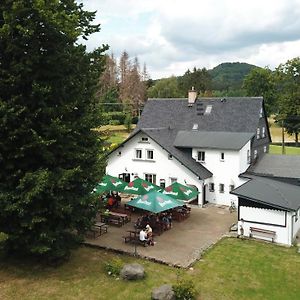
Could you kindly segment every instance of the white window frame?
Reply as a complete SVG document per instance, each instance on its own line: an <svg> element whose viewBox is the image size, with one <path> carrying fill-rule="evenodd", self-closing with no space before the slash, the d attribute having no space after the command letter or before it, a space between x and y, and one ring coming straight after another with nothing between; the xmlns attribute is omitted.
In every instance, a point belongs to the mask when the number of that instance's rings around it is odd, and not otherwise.
<svg viewBox="0 0 300 300"><path fill-rule="evenodd" d="M142 160L143 156L143 150L141 149L135 149L135 159L137 159ZM138 155L138 151L140 151L140 156L142 157L138 157L137 153Z"/></svg>
<svg viewBox="0 0 300 300"><path fill-rule="evenodd" d="M219 186L219 193L224 193L225 191L225 185L222 183L220 183Z"/></svg>
<svg viewBox="0 0 300 300"><path fill-rule="evenodd" d="M205 162L205 151L197 151L197 161L200 162ZM199 156L200 152L201 153L200 157L201 156L199 160Z"/></svg>
<svg viewBox="0 0 300 300"><path fill-rule="evenodd" d="M151 183L156 184L156 174L150 173L144 173L144 179Z"/></svg>
<svg viewBox="0 0 300 300"><path fill-rule="evenodd" d="M149 143L149 138L147 137L141 137L139 141L139 143L148 143L149 145L150 141Z"/></svg>
<svg viewBox="0 0 300 300"><path fill-rule="evenodd" d="M215 190L215 184L213 183L209 183L209 192L214 192Z"/></svg>
<svg viewBox="0 0 300 300"><path fill-rule="evenodd" d="M152 149L146 149L146 160L154 160L154 150ZM149 153L152 153L152 158L149 158Z"/></svg>
<svg viewBox="0 0 300 300"><path fill-rule="evenodd" d="M264 127L262 127L262 138L265 138L266 136L266 128Z"/></svg>
<svg viewBox="0 0 300 300"><path fill-rule="evenodd" d="M255 160L258 156L258 152L255 148L254 153L254 158Z"/></svg>
<svg viewBox="0 0 300 300"><path fill-rule="evenodd" d="M223 161L221 162L225 161L225 154L226 153L222 152L220 154L220 161ZM223 155L223 159L222 157Z"/></svg>
<svg viewBox="0 0 300 300"><path fill-rule="evenodd" d="M251 162L251 151L249 150L247 150L247 163L250 164Z"/></svg>
<svg viewBox="0 0 300 300"><path fill-rule="evenodd" d="M259 138L260 140L260 128L257 128L256 136L258 140Z"/></svg>
<svg viewBox="0 0 300 300"><path fill-rule="evenodd" d="M234 184L230 184L229 187L229 188L230 193L233 189L234 191L235 185Z"/></svg>
<svg viewBox="0 0 300 300"><path fill-rule="evenodd" d="M261 106L260 111L260 118L264 117L263 116L263 108Z"/></svg>
<svg viewBox="0 0 300 300"><path fill-rule="evenodd" d="M263 150L264 148L264 153L267 153L267 146L264 146Z"/></svg>

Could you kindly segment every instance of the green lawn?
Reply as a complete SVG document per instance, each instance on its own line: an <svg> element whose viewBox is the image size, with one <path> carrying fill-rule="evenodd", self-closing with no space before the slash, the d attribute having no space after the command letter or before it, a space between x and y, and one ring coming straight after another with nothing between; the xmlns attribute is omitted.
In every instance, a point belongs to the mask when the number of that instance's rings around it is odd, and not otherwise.
<svg viewBox="0 0 300 300"><path fill-rule="evenodd" d="M285 147L285 153L288 155L300 155L300 147ZM274 145L270 145L269 149L269 153L274 154L282 154L282 147L280 146Z"/></svg>
<svg viewBox="0 0 300 300"><path fill-rule="evenodd" d="M166 283L175 283L178 273L177 269L147 261L137 259L123 255L117 255L107 251L82 247L74 252L69 262L56 268L37 266L25 261L11 260L0 258L0 299L120 299L125 300L130 299L149 299L153 287ZM233 239L223 239L204 256L202 260L196 263L193 270L184 271L182 276L187 276L194 282L199 293L199 299L300 299L300 287L299 283L300 273L300 254L296 254L296 248L286 248L253 241ZM145 280L137 282L126 282L108 277L103 270L104 263L118 256L124 263L136 261L144 265L147 275Z"/></svg>

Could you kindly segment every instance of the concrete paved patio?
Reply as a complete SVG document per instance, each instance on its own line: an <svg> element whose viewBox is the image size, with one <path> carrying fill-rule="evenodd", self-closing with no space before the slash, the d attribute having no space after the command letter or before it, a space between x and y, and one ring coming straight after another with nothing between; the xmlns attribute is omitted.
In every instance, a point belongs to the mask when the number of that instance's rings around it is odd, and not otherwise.
<svg viewBox="0 0 300 300"><path fill-rule="evenodd" d="M225 234L229 232L229 227L235 222L237 217L235 213L229 213L228 208L222 208L214 206L209 206L204 208L193 207L189 218L179 223L174 220L172 229L166 231L160 236L155 237L156 244L153 246L144 247L140 245L136 246L138 256L162 262L168 264L183 267L189 267L194 261L198 259L203 251L213 244ZM107 249L111 249L129 254L133 254L135 250L134 244L124 242L123 236L127 235L126 230L133 230L133 225L137 216L133 214L131 222L121 227L109 226L108 232L95 239L89 238L86 239L86 244Z"/></svg>

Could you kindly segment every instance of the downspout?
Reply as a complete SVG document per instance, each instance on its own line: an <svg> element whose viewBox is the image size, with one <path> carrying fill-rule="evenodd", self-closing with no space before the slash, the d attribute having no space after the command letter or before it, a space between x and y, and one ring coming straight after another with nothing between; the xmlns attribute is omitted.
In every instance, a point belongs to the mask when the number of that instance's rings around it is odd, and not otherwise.
<svg viewBox="0 0 300 300"><path fill-rule="evenodd" d="M294 237L293 232L294 228L293 223L294 218L297 216L297 212L296 211L294 215L292 215L291 233L292 233L291 236L291 245L293 242L293 235Z"/></svg>

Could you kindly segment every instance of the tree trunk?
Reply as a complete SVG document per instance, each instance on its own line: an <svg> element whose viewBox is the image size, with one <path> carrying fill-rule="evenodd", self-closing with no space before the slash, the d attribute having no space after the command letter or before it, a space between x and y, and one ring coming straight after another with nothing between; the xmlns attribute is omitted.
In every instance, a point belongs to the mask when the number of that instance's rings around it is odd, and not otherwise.
<svg viewBox="0 0 300 300"><path fill-rule="evenodd" d="M298 138L299 133L297 131L295 134L295 146L298 147L299 145L299 136Z"/></svg>

